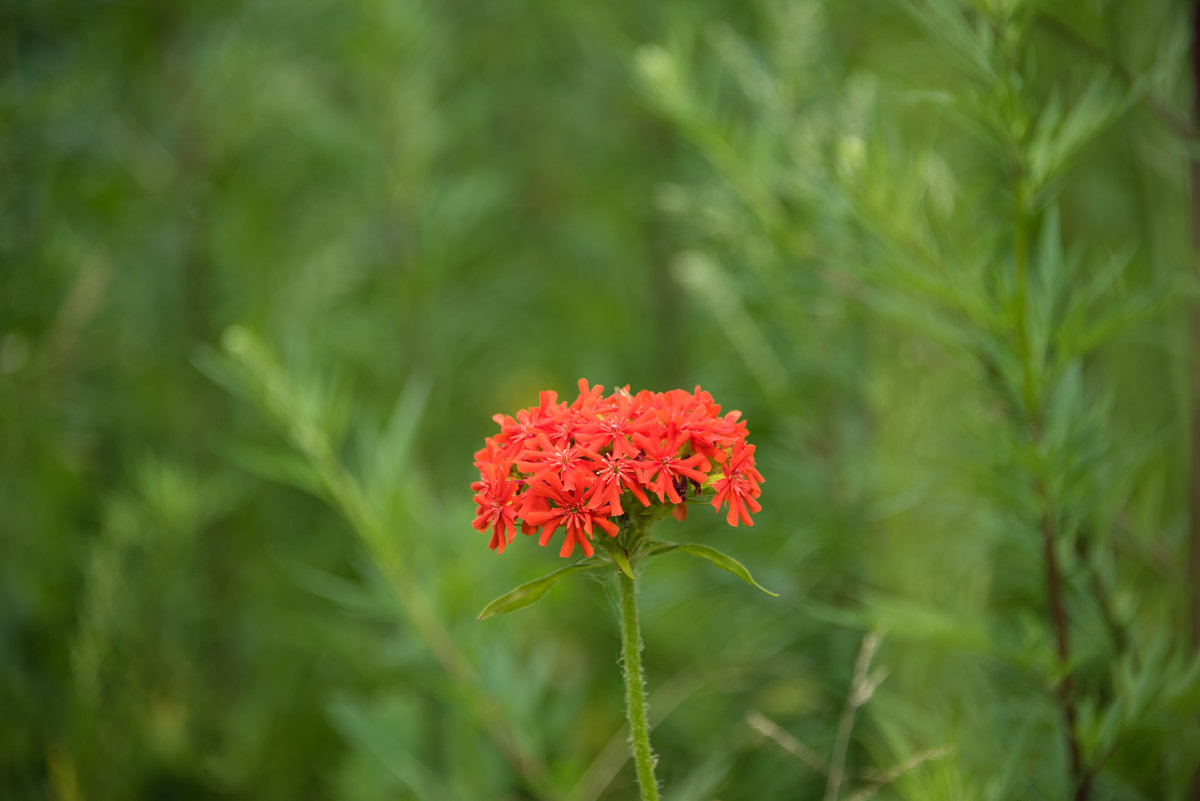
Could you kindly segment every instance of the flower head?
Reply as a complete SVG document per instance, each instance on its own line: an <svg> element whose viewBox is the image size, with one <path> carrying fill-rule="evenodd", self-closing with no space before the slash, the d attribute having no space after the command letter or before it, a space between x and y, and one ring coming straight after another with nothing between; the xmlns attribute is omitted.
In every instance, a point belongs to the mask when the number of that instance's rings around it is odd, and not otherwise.
<svg viewBox="0 0 1200 801"><path fill-rule="evenodd" d="M579 380L579 396L571 403L559 402L556 392L542 391L537 406L518 411L514 416L494 415L501 431L485 439L485 446L474 454L481 478L472 484L477 507L474 528L491 532L490 547L500 553L512 539L518 522L524 534L538 534L539 543L545 547L561 527L565 533L560 555L569 558L577 544L590 557L597 530L615 538L630 515L672 512L677 519L685 519L688 500L710 496L715 509L727 505L729 525L752 524L750 513L759 511L761 477L754 465L754 447L746 442L747 426L736 411L722 415L720 406L704 390L630 393L628 386L605 396L601 387Z"/></svg>

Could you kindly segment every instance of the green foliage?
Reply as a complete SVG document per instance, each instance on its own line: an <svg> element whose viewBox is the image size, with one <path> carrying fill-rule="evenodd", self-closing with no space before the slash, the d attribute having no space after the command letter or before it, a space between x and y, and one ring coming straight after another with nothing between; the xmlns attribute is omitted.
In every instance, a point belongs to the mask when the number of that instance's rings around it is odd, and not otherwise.
<svg viewBox="0 0 1200 801"><path fill-rule="evenodd" d="M856 366L836 409L814 413L828 430L838 415L858 414L871 433L832 452L871 455L865 466L834 462L830 473L859 472L859 503L872 507L873 549L866 586L856 592L859 613L828 618L892 631L895 680L875 704L876 735L861 735L863 748L903 759L913 751L956 742L954 760L896 783L904 797L1104 794L1147 798L1184 795L1192 777L1171 767L1197 758L1192 734L1131 772L1120 755L1148 696L1107 671L1154 648L1179 660L1150 670L1162 680L1188 687L1187 577L1177 556L1155 591L1136 590L1150 606L1114 608L1155 560L1143 548L1149 541L1182 553L1184 441L1167 433L1184 427L1189 408L1179 394L1151 391L1187 368L1178 336L1192 280L1178 268L1190 259L1184 220L1187 142L1173 138L1183 61L1181 8L1166 5L1138 19L1134 30L1158 31L1176 21L1168 46L1105 51L1057 10L1026 4L974 6L934 1L907 4L888 36L819 69L796 71L788 21L800 4L770 7L768 33L756 41L756 59L730 61L724 32L698 28L706 50L645 50L639 63L652 96L712 167L708 194L676 210L687 221L722 218L727 224L694 226L708 253L681 261L681 278L722 327L753 381L768 373L782 414L799 406L777 377L822 363L832 341ZM1114 187L1106 200L1137 216L1142 225L1102 225L1088 184ZM782 323L823 308L842 308L825 318L847 330L812 341L819 324L789 331ZM995 742L1028 742L1039 769L1016 774ZM1118 378L1136 362L1161 377L1138 387ZM809 4L817 28L838 29L837 10ZM1193 729L1197 706L1177 695L1168 705ZM1149 192L1178 199L1172 209L1151 209ZM774 122L782 106L761 98L788 98L786 124ZM1162 154L1175 168L1142 167Z"/></svg>
<svg viewBox="0 0 1200 801"><path fill-rule="evenodd" d="M612 599L598 582L561 582L545 603L477 624L483 602L563 563L522 536L498 559L471 527L470 456L491 429L490 416L574 384L704 387L747 417L766 485L752 530L697 516L654 532L753 583L733 552L780 595L771 601L684 559L657 559L638 583L657 771L666 798L1070 798L1086 783L1093 799L1187 798L1200 752L1200 667L1189 639L1188 481L1194 281L1189 172L1197 150L1187 66L1192 8L1177 0L1127 4L949 0L561 4L380 2L8 3L0 39L0 526L0 796L10 798L617 799L636 793L621 714Z"/></svg>
<svg viewBox="0 0 1200 801"><path fill-rule="evenodd" d="M748 569L737 560L715 548L697 543L652 542L647 548L645 557L649 558L659 556L673 551L677 551L691 555L707 561L714 566L733 574L746 583L773 597L778 597L777 593L771 592L754 580Z"/></svg>
<svg viewBox="0 0 1200 801"><path fill-rule="evenodd" d="M636 576L635 569L619 547L602 551L615 565L598 556L584 558L520 585L489 602L478 615L478 620L519 610L539 601L560 581L574 574L595 574L602 571L613 572L615 568L627 576ZM766 589L756 582L745 566L731 557L712 547L694 543L685 544L657 541L649 541L640 557L647 560L672 551L678 551L698 557L721 569L729 572L766 594L775 597L779 595Z"/></svg>
<svg viewBox="0 0 1200 801"><path fill-rule="evenodd" d="M560 581L574 574L607 569L612 572L612 566L607 566L603 559L593 556L578 561L553 571L531 581L524 583L489 602L477 616L478 621L497 615L506 614L524 608L540 600Z"/></svg>

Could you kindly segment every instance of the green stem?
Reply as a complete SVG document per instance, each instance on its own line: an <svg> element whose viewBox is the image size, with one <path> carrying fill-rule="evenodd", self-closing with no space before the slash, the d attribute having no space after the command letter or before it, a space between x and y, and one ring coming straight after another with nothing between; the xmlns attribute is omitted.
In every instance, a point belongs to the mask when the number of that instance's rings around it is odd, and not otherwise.
<svg viewBox="0 0 1200 801"><path fill-rule="evenodd" d="M618 577L620 600L620 622L622 642L622 658L627 717L630 728L632 749L642 801L659 801L658 787L654 774L654 760L650 745L645 696L645 686L641 660L642 644L636 602L636 587L634 579L622 571Z"/></svg>
<svg viewBox="0 0 1200 801"><path fill-rule="evenodd" d="M1014 189L1014 227L1013 246L1016 265L1017 293L1017 329L1018 345L1023 367L1023 388L1026 424L1033 426L1040 415L1040 404L1035 373L1036 367L1030 328L1031 323L1029 309L1029 210L1030 200L1023 166L1019 166Z"/></svg>

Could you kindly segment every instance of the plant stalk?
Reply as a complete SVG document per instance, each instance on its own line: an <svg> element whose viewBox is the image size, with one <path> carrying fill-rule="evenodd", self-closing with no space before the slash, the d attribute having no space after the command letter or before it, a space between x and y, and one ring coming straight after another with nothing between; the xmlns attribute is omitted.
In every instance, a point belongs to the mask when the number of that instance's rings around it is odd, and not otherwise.
<svg viewBox="0 0 1200 801"><path fill-rule="evenodd" d="M1086 801L1090 796L1091 774L1084 771L1077 733L1077 718L1071 670L1068 628L1062 584L1062 579L1054 544L1056 529L1048 500L1043 493L1039 493L1044 506L1041 521L1044 557L1046 566L1047 586L1055 633L1057 653L1060 665L1064 672L1056 688L1056 694L1063 718L1070 764L1070 773L1074 787L1073 798L1077 801Z"/></svg>
<svg viewBox="0 0 1200 801"><path fill-rule="evenodd" d="M634 579L624 572L620 572L617 580L619 586L623 676L625 688L626 714L630 729L631 744L641 801L659 801L658 785L654 775L654 762L649 739L649 728L647 716L645 683L641 660L642 645L636 601L636 587Z"/></svg>
<svg viewBox="0 0 1200 801"><path fill-rule="evenodd" d="M1059 665L1063 674L1055 689L1057 702L1063 719L1074 801L1086 801L1090 798L1091 774L1084 769L1077 728L1077 713L1070 659L1069 630L1061 571L1055 547L1059 532L1054 513L1054 503L1044 478L1043 467L1040 463L1034 476L1034 486L1040 509L1040 529L1042 537L1048 597ZM1035 353L1031 329L1031 305L1029 295L1029 232L1032 198L1023 162L1019 160L1014 186L1014 215L1013 246L1016 272L1017 298L1016 337L1023 369L1024 427L1036 452L1041 450L1044 434L1043 382L1045 368L1039 353Z"/></svg>
<svg viewBox="0 0 1200 801"><path fill-rule="evenodd" d="M1058 531L1053 504L1040 464L1034 477L1036 496L1041 510L1039 523L1042 537L1048 597L1059 665L1063 674L1056 687L1056 699L1062 715L1074 801L1087 801L1090 796L1091 776L1085 771L1077 730L1077 715L1070 660L1069 627L1065 603L1061 571L1055 547ZM1024 398L1024 426L1035 451L1041 451L1044 416L1040 373L1044 368L1034 350L1030 333L1029 266L1029 192L1024 174L1018 174L1015 187L1014 232L1014 253L1017 275L1017 342L1023 368Z"/></svg>

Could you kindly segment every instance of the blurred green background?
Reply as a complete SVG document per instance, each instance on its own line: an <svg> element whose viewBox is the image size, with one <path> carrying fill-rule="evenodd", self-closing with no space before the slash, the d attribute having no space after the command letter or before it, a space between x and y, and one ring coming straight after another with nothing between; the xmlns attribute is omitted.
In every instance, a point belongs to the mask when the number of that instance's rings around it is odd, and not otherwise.
<svg viewBox="0 0 1200 801"><path fill-rule="evenodd" d="M0 19L0 796L16 799L616 799L637 797L625 750L614 604L601 584L570 581L521 614L475 623L487 600L562 563L522 537L499 558L471 526L471 454L494 429L490 416L535 404L542 388L570 397L576 380L661 390L700 385L747 418L767 482L753 529L698 512L660 536L709 543L736 556L781 597L772 600L697 561L666 557L647 566L640 591L658 772L668 799L1050 798L1186 798L1200 754L1200 676L1189 640L1189 306L1195 300L1189 171L1195 152L1189 3L707 0L688 4L554 2L8 0ZM1061 660L1043 544L1052 542L1072 650ZM1083 771L1071 771L1059 690L1067 674Z"/></svg>

